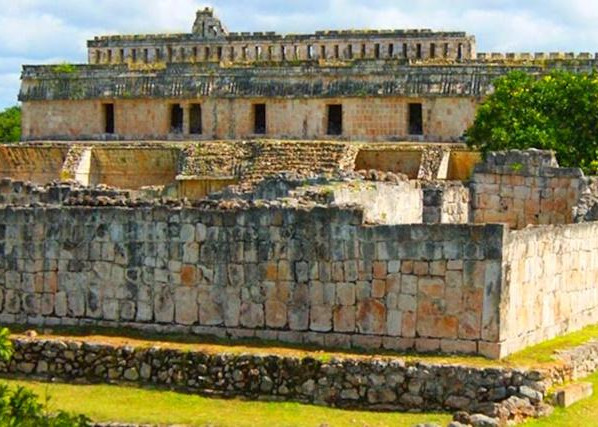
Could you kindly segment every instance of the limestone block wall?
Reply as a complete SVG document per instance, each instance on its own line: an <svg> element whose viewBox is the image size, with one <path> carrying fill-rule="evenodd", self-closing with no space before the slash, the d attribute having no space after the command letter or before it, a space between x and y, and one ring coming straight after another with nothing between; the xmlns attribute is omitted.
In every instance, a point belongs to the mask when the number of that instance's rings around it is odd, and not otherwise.
<svg viewBox="0 0 598 427"><path fill-rule="evenodd" d="M225 211L156 207L118 208L78 207L0 208L0 246L2 250L0 283L1 321L72 325L93 323L155 329L249 336L331 346L456 351L494 355L497 351L503 226L435 225L364 226L361 211L317 208L306 210L271 208Z"/></svg>
<svg viewBox="0 0 598 427"><path fill-rule="evenodd" d="M501 339L504 343L502 351L506 354L529 345L580 329L588 325L598 323L598 222L562 226L534 227L509 233L504 247L503 262L505 294L501 308Z"/></svg>
<svg viewBox="0 0 598 427"><path fill-rule="evenodd" d="M216 139L239 139L257 137L299 139L344 139L360 141L388 141L409 139L408 120L408 103L421 103L423 107L423 135L413 138L437 141L456 141L473 121L477 104L475 99L462 97L412 98L402 96L365 98L361 97L238 97L232 98L220 97L193 97L182 99L161 98L102 100L65 100L27 101L23 103L23 140L58 139L64 140L113 138L132 140L173 139L205 140ZM342 136L328 135L328 106L332 104L342 104ZM190 104L201 104L202 132L190 135L188 113ZM266 133L255 135L253 104L266 104ZM176 104L180 104L185 112L182 135L171 130L170 108ZM114 104L114 135L105 135L103 103Z"/></svg>
<svg viewBox="0 0 598 427"><path fill-rule="evenodd" d="M528 225L551 224L568 224L574 221L576 208L587 184L581 170L577 168L559 168L553 153L535 150L521 151L514 150L507 152L488 153L486 161L477 165L471 180L471 194L472 219L476 223L506 223L516 230Z"/></svg>

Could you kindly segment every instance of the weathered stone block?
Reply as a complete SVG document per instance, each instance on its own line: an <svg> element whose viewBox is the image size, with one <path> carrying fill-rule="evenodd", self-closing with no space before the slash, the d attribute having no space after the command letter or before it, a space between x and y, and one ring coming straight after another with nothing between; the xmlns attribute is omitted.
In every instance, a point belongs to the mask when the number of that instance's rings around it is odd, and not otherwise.
<svg viewBox="0 0 598 427"><path fill-rule="evenodd" d="M421 277L418 282L418 295L430 298L444 298L445 285L443 279L434 277Z"/></svg>
<svg viewBox="0 0 598 427"><path fill-rule="evenodd" d="M308 306L304 305L305 306L293 306L289 307L288 314L289 329L296 331L304 331L308 330L309 326L310 318L310 310Z"/></svg>
<svg viewBox="0 0 598 427"><path fill-rule="evenodd" d="M406 294L399 294L398 299L398 307L400 311L415 312L417 309L417 300L415 296Z"/></svg>
<svg viewBox="0 0 598 427"><path fill-rule="evenodd" d="M383 261L375 261L373 264L373 275L374 279L382 279L382 280L386 279L388 273L387 262Z"/></svg>
<svg viewBox="0 0 598 427"><path fill-rule="evenodd" d="M429 262L417 261L413 263L413 274L416 276L425 276L429 274Z"/></svg>
<svg viewBox="0 0 598 427"><path fill-rule="evenodd" d="M174 298L175 302L175 321L177 324L188 325L192 325L198 321L197 289L185 287L175 288Z"/></svg>
<svg viewBox="0 0 598 427"><path fill-rule="evenodd" d="M324 286L322 282L311 281L309 285L310 305L320 305L324 304Z"/></svg>
<svg viewBox="0 0 598 427"><path fill-rule="evenodd" d="M265 303L266 323L266 327L278 328L282 328L286 326L287 322L287 307L284 303L274 300L270 300Z"/></svg>
<svg viewBox="0 0 598 427"><path fill-rule="evenodd" d="M351 306L355 304L355 284L351 283L339 283L336 287L336 295L338 304L347 306Z"/></svg>
<svg viewBox="0 0 598 427"><path fill-rule="evenodd" d="M477 350L477 343L474 341L458 340L442 339L440 344L441 350L444 353L476 354Z"/></svg>
<svg viewBox="0 0 598 427"><path fill-rule="evenodd" d="M428 316L424 317L418 317L417 322L417 334L422 337L441 338L457 338L458 334L458 318L451 316Z"/></svg>
<svg viewBox="0 0 598 427"><path fill-rule="evenodd" d="M236 309L236 301L233 297L230 302L228 299L224 303L227 310L224 310L222 305L213 301L209 298L201 298L199 301L199 320L201 325L210 326L214 326L221 325L224 321L225 315L225 311L231 316L231 327L235 322L235 312L229 313L228 308ZM245 312L246 317L245 318L247 324L252 324L252 322L259 322L258 315L254 312L249 311L254 307L250 307L247 312ZM237 312L242 315L243 311L242 305ZM262 314L262 324L263 322L263 312ZM247 326L244 323L243 326Z"/></svg>
<svg viewBox="0 0 598 427"><path fill-rule="evenodd" d="M348 306L341 306L334 309L334 332L355 332L355 308Z"/></svg>
<svg viewBox="0 0 598 427"><path fill-rule="evenodd" d="M157 323L172 323L174 319L174 313L175 305L173 297L169 288L167 287L160 287L156 292L154 298L154 317Z"/></svg>
<svg viewBox="0 0 598 427"><path fill-rule="evenodd" d="M103 319L110 321L115 321L119 320L120 310L119 301L115 299L104 299L102 307L103 315ZM55 313L56 311L57 316L61 316L57 313L58 307L58 293L57 295L56 304L57 302Z"/></svg>
<svg viewBox="0 0 598 427"><path fill-rule="evenodd" d="M418 352L428 353L431 352L438 352L440 349L440 339L418 338L415 341L415 347Z"/></svg>
<svg viewBox="0 0 598 427"><path fill-rule="evenodd" d="M401 291L401 279L402 277L400 273L389 273L386 279L386 291L389 292L400 293Z"/></svg>
<svg viewBox="0 0 598 427"><path fill-rule="evenodd" d="M376 279L375 278L372 282L371 296L374 298L383 298L386 294L387 281ZM397 289L397 286L395 284L394 289ZM399 283L398 289L400 289L400 285Z"/></svg>
<svg viewBox="0 0 598 427"><path fill-rule="evenodd" d="M228 327L235 327L239 326L240 320L241 300L237 294L228 294L223 302L223 314L224 324ZM219 316L211 314L209 310L204 309L203 316L201 309L202 304L200 300L200 324L208 324L212 323L215 324Z"/></svg>
<svg viewBox="0 0 598 427"><path fill-rule="evenodd" d="M264 326L264 308L262 304L258 304L249 302L244 302L241 304L240 315L240 324L245 327L250 328L259 328Z"/></svg>
<svg viewBox="0 0 598 427"><path fill-rule="evenodd" d="M568 407L577 402L583 399L590 397L593 393L593 388L592 383L582 382L583 383L571 384L564 387L555 390L554 395L554 400L557 405L561 407Z"/></svg>
<svg viewBox="0 0 598 427"><path fill-rule="evenodd" d="M136 304L132 301L119 301L119 316L121 320L126 321L131 321L135 319L136 311Z"/></svg>
<svg viewBox="0 0 598 427"><path fill-rule="evenodd" d="M310 312L310 330L318 332L327 332L332 330L332 307L328 305L320 305L318 306L312 306Z"/></svg>
<svg viewBox="0 0 598 427"><path fill-rule="evenodd" d="M151 302L142 301L138 301L137 304L136 318L134 319L138 322L151 322L153 319L153 308Z"/></svg>
<svg viewBox="0 0 598 427"><path fill-rule="evenodd" d="M387 326L387 335L394 336L401 336L402 332L402 312L398 310L387 310L387 318L386 322Z"/></svg>
<svg viewBox="0 0 598 427"><path fill-rule="evenodd" d="M355 348L366 349L366 350L371 349L378 349L382 347L382 337L372 336L367 336L355 334L356 335L351 335L351 347Z"/></svg>
<svg viewBox="0 0 598 427"><path fill-rule="evenodd" d="M377 300L371 299L360 302L357 304L356 325L359 332L366 334L383 335L386 331L386 308L383 303Z"/></svg>

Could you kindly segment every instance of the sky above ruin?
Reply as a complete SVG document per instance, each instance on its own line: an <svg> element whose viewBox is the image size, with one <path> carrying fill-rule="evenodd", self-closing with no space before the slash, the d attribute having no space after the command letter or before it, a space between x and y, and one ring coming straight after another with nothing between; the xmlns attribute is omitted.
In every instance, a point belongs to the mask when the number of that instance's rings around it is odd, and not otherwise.
<svg viewBox="0 0 598 427"><path fill-rule="evenodd" d="M211 5L230 31L276 31L282 33L310 32L327 29L379 29L428 28L436 30L463 30L477 37L478 51L557 51L598 52L598 2L586 0L374 0L109 0L0 0L0 109L16 104L21 65L65 62L86 63L86 40L96 35L132 33L190 32L196 9Z"/></svg>

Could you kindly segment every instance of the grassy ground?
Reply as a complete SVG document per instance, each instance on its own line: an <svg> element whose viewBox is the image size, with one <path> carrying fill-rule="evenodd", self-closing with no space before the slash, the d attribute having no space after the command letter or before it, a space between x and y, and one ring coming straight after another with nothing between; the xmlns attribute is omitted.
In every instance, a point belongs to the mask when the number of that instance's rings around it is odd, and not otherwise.
<svg viewBox="0 0 598 427"><path fill-rule="evenodd" d="M598 426L598 373L596 373L585 380L593 383L594 393L592 397L581 401L565 409L557 408L551 416L542 419L534 420L525 423L524 427L594 427Z"/></svg>
<svg viewBox="0 0 598 427"><path fill-rule="evenodd" d="M10 385L21 385L33 389L43 400L46 395L52 396L49 405L52 410L60 409L78 413L83 413L98 422L107 422L114 421L135 423L174 424L194 426L229 427L253 427L257 426L280 427L317 427L323 425L345 427L379 426L410 427L418 423L433 422L446 426L452 417L445 414L412 414L348 411L291 403L252 402L236 400L211 399L192 395L148 389L140 389L122 386L100 385L73 385L8 379Z"/></svg>
<svg viewBox="0 0 598 427"><path fill-rule="evenodd" d="M96 421L103 422L112 421L163 424L180 424L196 426L232 426L236 427L269 425L276 426L391 426L412 426L418 423L433 422L446 426L451 416L444 414L409 414L348 411L290 403L274 403L213 399L160 390L142 389L122 386L49 384L32 381L8 380L12 385L25 385L32 388L41 396L51 395L54 408L86 414ZM320 351L314 348L267 342L249 341L234 342L191 336L166 336L95 328L82 330L59 328L45 332L39 337L71 339L145 347L156 346L215 353L253 353L315 358L325 360L335 357L372 357L372 352L337 350ZM495 366L540 366L553 363L555 351L573 347L598 338L598 324L577 332L534 346L500 361L491 361L479 357L405 354L386 352L381 355L431 363L452 363ZM598 373L588 379L593 382L596 392L593 397L564 410L559 409L549 418L531 421L525 426L534 427L598 426ZM17 334L24 331L13 328Z"/></svg>
<svg viewBox="0 0 598 427"><path fill-rule="evenodd" d="M554 355L557 350L567 349L579 346L590 341L598 339L598 324L587 327L579 331L558 337L553 339L533 346L516 353L508 357L502 361L504 363L528 366L548 363L554 361Z"/></svg>

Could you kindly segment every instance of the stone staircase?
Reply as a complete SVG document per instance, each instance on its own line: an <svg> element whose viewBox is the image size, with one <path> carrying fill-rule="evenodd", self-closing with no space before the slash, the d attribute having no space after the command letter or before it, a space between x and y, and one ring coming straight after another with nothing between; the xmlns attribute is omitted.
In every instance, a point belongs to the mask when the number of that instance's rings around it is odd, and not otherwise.
<svg viewBox="0 0 598 427"><path fill-rule="evenodd" d="M191 144L183 149L180 161L178 179L186 179L202 177L216 178L231 177L240 179L246 183L251 183L261 180L266 177L284 172L292 172L304 174L332 172L342 170L353 170L359 147L357 144L333 142L275 141L251 141L237 142L219 141L217 142L203 142Z"/></svg>
<svg viewBox="0 0 598 427"><path fill-rule="evenodd" d="M250 182L254 182L269 176L283 172L310 173L324 173L342 170L353 170L357 154L359 149L358 145L349 143L327 142L308 142L298 141L294 142L262 141L248 143L250 149L248 165L243 174L243 180Z"/></svg>

